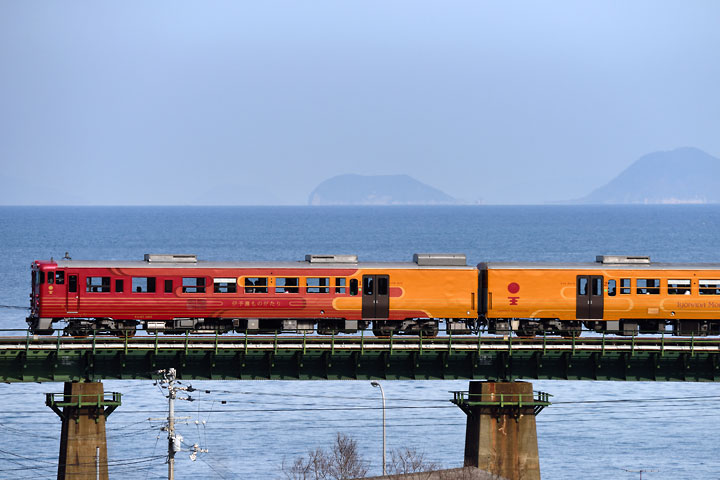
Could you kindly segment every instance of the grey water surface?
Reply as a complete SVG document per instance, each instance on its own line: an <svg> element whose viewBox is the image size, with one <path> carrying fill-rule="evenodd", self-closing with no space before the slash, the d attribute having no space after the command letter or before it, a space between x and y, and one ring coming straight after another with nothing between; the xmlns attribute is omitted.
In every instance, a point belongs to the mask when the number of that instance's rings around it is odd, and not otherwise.
<svg viewBox="0 0 720 480"><path fill-rule="evenodd" d="M67 250L74 259L140 260L144 253L193 253L203 260L300 260L308 253L354 253L363 261L410 261L414 252L465 252L470 264L482 261L591 261L599 254L650 255L654 261L720 262L720 206L511 206L365 207L0 207L0 329L21 329L12 334L23 335L30 280L29 265L35 259L61 258ZM646 469L643 479L681 479L720 478L716 433L720 428L720 386L715 384L564 381L533 381L535 389L552 393L554 404L537 417L541 471L545 479L635 479L640 474L626 471ZM192 381L195 401L177 406L188 419L178 427L187 447L195 443L210 450L191 462L188 452L178 453L176 478L283 478L281 466L313 448L330 446L337 431L356 438L373 474L381 473L382 416L379 391L364 381ZM466 390L467 381L386 381L388 448L415 447L430 460L451 468L462 464L465 414L448 402L450 390ZM1 385L0 391L0 478L55 478L61 421L44 404L44 392L62 391L62 383ZM166 478L166 437L157 418L164 417L167 404L162 391L150 381L105 381L105 390L123 392L123 403L107 423L111 478Z"/></svg>

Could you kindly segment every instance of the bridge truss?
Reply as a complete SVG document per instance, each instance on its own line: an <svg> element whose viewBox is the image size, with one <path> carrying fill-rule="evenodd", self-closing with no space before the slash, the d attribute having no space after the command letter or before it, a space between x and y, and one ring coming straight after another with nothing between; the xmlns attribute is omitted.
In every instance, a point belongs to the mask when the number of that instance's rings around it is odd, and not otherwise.
<svg viewBox="0 0 720 480"><path fill-rule="evenodd" d="M179 379L260 380L311 380L386 379L390 380L469 379L497 381L536 379L636 381L683 381L712 382L720 379L720 338L606 337L559 338L555 337L523 338L486 336L444 336L432 338L398 336L387 338L356 336L277 335L265 336L139 336L131 338L42 336L29 336L0 338L0 380L4 382L61 382L112 379L152 379L160 369L175 368Z"/></svg>

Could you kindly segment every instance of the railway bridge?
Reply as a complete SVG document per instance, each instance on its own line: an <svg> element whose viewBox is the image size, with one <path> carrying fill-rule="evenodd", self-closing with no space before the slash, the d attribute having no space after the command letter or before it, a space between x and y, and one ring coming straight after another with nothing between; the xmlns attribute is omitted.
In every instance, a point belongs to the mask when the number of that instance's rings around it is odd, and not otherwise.
<svg viewBox="0 0 720 480"><path fill-rule="evenodd" d="M433 338L398 336L383 338L359 336L285 336L281 335L261 336L140 336L129 338L97 337L37 336L0 337L0 380L4 382L50 382L91 381L107 379L153 379L159 369L175 368L179 379L254 380L346 380L350 379L379 380L479 379L497 381L528 379L713 382L720 379L720 338L666 337L608 337L602 336L563 338L551 337L524 338L488 336L444 336Z"/></svg>

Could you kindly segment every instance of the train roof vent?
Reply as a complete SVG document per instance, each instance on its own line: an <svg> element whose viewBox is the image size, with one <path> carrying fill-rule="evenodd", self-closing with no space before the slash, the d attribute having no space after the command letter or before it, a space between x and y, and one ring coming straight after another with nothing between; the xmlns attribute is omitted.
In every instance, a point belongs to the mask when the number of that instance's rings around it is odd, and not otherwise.
<svg viewBox="0 0 720 480"><path fill-rule="evenodd" d="M193 254L144 254L144 261L152 263L197 263L197 256Z"/></svg>
<svg viewBox="0 0 720 480"><path fill-rule="evenodd" d="M650 264L651 262L649 256L636 256L614 255L600 255L596 257L596 262L606 264Z"/></svg>
<svg viewBox="0 0 720 480"><path fill-rule="evenodd" d="M354 264L358 263L358 255L313 255L309 254L305 256L305 261L311 263L349 263Z"/></svg>
<svg viewBox="0 0 720 480"><path fill-rule="evenodd" d="M461 253L417 253L413 255L413 261L420 266L466 266L466 255Z"/></svg>

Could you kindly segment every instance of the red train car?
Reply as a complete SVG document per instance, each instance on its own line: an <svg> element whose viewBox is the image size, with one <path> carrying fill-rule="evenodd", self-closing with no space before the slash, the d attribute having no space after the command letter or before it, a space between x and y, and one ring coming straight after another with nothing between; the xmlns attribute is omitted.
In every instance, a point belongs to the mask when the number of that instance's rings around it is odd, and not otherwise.
<svg viewBox="0 0 720 480"><path fill-rule="evenodd" d="M132 335L139 328L167 333L194 332L228 332L310 331L316 327L320 333L352 332L372 326L375 334L414 333L436 334L441 317L464 332L475 326L477 319L477 269L466 265L465 256L456 254L416 254L412 263L360 263L354 255L307 256L305 261L278 263L254 262L199 262L194 255L145 255L145 261L37 261L32 264L31 316L27 319L32 332L49 333L56 322L67 322L66 333L83 335L94 332Z"/></svg>

